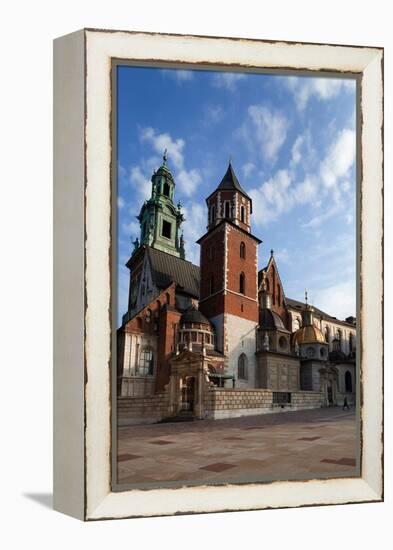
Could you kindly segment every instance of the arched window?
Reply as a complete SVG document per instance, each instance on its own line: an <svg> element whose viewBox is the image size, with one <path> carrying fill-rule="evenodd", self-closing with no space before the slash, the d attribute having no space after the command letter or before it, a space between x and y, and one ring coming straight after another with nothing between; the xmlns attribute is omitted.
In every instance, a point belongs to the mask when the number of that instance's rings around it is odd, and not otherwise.
<svg viewBox="0 0 393 550"><path fill-rule="evenodd" d="M211 221L212 223L215 219L216 215L216 210L215 205L212 205L211 208Z"/></svg>
<svg viewBox="0 0 393 550"><path fill-rule="evenodd" d="M139 317L138 316L136 320L137 324L137 327L140 331L142 328L142 319Z"/></svg>
<svg viewBox="0 0 393 550"><path fill-rule="evenodd" d="M214 275L212 274L210 275L209 286L209 290L210 294L213 294L214 292Z"/></svg>
<svg viewBox="0 0 393 550"><path fill-rule="evenodd" d="M245 223L245 207L242 205L240 208L240 216L241 222Z"/></svg>
<svg viewBox="0 0 393 550"><path fill-rule="evenodd" d="M149 308L148 307L146 314L146 322L148 322L149 323L151 319L152 313L151 309Z"/></svg>
<svg viewBox="0 0 393 550"><path fill-rule="evenodd" d="M170 294L168 293L166 293L166 302L169 306L170 302Z"/></svg>
<svg viewBox="0 0 393 550"><path fill-rule="evenodd" d="M240 257L243 259L245 259L246 255L246 247L244 242L241 242L240 247Z"/></svg>
<svg viewBox="0 0 393 550"><path fill-rule="evenodd" d="M225 218L229 218L230 216L230 202L228 201L227 200L224 204L224 216Z"/></svg>
<svg viewBox="0 0 393 550"><path fill-rule="evenodd" d="M147 375L153 375L154 371L153 352L151 348L144 348L141 352L140 356L139 365L139 374L146 376Z"/></svg>
<svg viewBox="0 0 393 550"><path fill-rule="evenodd" d="M157 300L156 302L157 310L159 311L161 307L161 303L160 300Z"/></svg>
<svg viewBox="0 0 393 550"><path fill-rule="evenodd" d="M338 341L338 347L340 351L342 348L342 330L340 329L337 330L337 335L336 337Z"/></svg>
<svg viewBox="0 0 393 550"><path fill-rule="evenodd" d="M352 352L354 351L354 338L352 333L350 333L349 336L349 351Z"/></svg>
<svg viewBox="0 0 393 550"><path fill-rule="evenodd" d="M239 279L239 291L241 294L245 294L245 277L244 273L241 273Z"/></svg>
<svg viewBox="0 0 393 550"><path fill-rule="evenodd" d="M266 286L266 291L269 292L270 290L270 286L269 279L266 278L265 280Z"/></svg>
<svg viewBox="0 0 393 550"><path fill-rule="evenodd" d="M279 306L281 306L281 289L279 284L277 284L277 301Z"/></svg>
<svg viewBox="0 0 393 550"><path fill-rule="evenodd" d="M301 325L299 317L298 317L294 319L293 324L293 331L295 331L299 329L300 329Z"/></svg>
<svg viewBox="0 0 393 550"><path fill-rule="evenodd" d="M348 392L352 392L352 377L350 371L346 371L345 376L345 391Z"/></svg>
<svg viewBox="0 0 393 550"><path fill-rule="evenodd" d="M325 342L329 343L330 339L330 334L329 327L327 326L325 326L324 333Z"/></svg>
<svg viewBox="0 0 393 550"><path fill-rule="evenodd" d="M163 194L167 197L171 196L170 195L170 187L168 183L166 182L165 181L163 188Z"/></svg>
<svg viewBox="0 0 393 550"><path fill-rule="evenodd" d="M243 353L239 356L238 361L238 378L240 379L247 380L248 378L248 363L247 356Z"/></svg>

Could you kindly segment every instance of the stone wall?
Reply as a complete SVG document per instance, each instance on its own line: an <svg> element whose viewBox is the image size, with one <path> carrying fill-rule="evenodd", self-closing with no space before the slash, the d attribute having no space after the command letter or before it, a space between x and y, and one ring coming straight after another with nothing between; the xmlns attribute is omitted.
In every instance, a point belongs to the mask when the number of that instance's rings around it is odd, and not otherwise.
<svg viewBox="0 0 393 550"><path fill-rule="evenodd" d="M273 391L265 389L235 389L210 387L205 394L204 408L205 412L205 418L216 419L230 418L305 409L320 408L323 404L323 392L315 392L301 391L291 392L291 402L286 404L279 404L273 403ZM169 406L169 397L167 392L163 392L150 397L132 398L118 397L118 425L129 425L155 423L168 416Z"/></svg>
<svg viewBox="0 0 393 550"><path fill-rule="evenodd" d="M124 426L125 425L148 424L157 422L168 415L169 403L169 397L167 392L162 392L152 396L142 397L135 397L131 398L127 397L119 397L117 403L118 425Z"/></svg>

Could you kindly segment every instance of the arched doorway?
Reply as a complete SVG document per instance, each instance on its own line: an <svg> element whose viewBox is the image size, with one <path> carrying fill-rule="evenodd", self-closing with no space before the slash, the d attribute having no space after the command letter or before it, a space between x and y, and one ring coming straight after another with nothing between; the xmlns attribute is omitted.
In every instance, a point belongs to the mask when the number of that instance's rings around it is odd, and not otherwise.
<svg viewBox="0 0 393 550"><path fill-rule="evenodd" d="M181 411L194 411L195 395L195 377L187 377L182 380L182 388Z"/></svg>
<svg viewBox="0 0 393 550"><path fill-rule="evenodd" d="M351 371L346 371L345 374L345 391L348 393L352 393L352 376L350 372Z"/></svg>

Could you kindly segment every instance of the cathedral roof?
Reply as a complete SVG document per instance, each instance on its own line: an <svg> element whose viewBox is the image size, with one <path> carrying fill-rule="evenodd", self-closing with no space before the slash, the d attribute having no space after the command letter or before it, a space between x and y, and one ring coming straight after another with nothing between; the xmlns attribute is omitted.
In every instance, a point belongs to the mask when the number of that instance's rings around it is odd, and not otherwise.
<svg viewBox="0 0 393 550"><path fill-rule="evenodd" d="M221 181L217 188L221 190L231 190L235 189L244 195L249 198L247 194L241 186L233 169L231 162L230 161L227 171Z"/></svg>
<svg viewBox="0 0 393 550"><path fill-rule="evenodd" d="M217 191L226 190L235 190L239 192L247 198L252 202L252 200L242 187L239 182L235 173L232 166L231 162L229 162L228 168L225 174L217 188L208 196L206 200L207 202L211 195Z"/></svg>
<svg viewBox="0 0 393 550"><path fill-rule="evenodd" d="M274 329L286 330L285 326L280 316L275 312L268 308L264 308L260 310L260 326L264 329L276 330Z"/></svg>
<svg viewBox="0 0 393 550"><path fill-rule="evenodd" d="M307 325L300 328L294 333L293 338L293 342L294 346L297 342L298 345L316 343L326 343L322 333L315 325Z"/></svg>
<svg viewBox="0 0 393 550"><path fill-rule="evenodd" d="M185 323L198 323L208 325L210 326L210 322L194 305L185 311L180 320L180 324Z"/></svg>
<svg viewBox="0 0 393 550"><path fill-rule="evenodd" d="M175 256L153 248L146 246L146 248L150 262L152 276L153 282L158 288L163 289L168 287L172 282L176 282L182 292L196 298L199 298L199 267L190 262Z"/></svg>

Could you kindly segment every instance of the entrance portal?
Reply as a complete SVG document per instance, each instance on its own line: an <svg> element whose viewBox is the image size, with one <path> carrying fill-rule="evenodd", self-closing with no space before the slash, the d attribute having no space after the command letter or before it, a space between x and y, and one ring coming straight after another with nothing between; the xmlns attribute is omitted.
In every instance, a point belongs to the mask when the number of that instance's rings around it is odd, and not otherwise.
<svg viewBox="0 0 393 550"><path fill-rule="evenodd" d="M195 382L195 377L187 377L183 380L182 389L182 393L181 410L186 411L193 411L194 409Z"/></svg>

